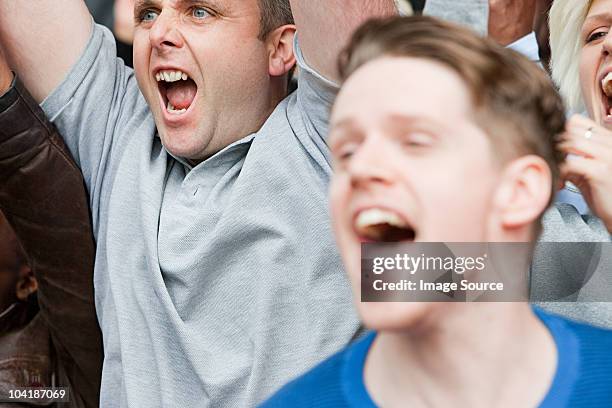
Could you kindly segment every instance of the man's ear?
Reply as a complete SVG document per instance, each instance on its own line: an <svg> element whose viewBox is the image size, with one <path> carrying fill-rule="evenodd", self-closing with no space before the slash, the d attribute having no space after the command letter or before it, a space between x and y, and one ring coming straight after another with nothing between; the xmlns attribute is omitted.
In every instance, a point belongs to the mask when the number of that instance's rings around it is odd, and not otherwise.
<svg viewBox="0 0 612 408"><path fill-rule="evenodd" d="M506 229L512 229L529 226L538 219L548 206L552 187L552 178L551 171L545 160L535 155L528 155L512 161L505 169L495 196L494 204L500 217L502 227Z"/></svg>
<svg viewBox="0 0 612 408"><path fill-rule="evenodd" d="M17 298L21 301L26 301L29 296L37 291L38 287L37 281L30 267L26 265L20 267L19 276L16 287L16 294Z"/></svg>
<svg viewBox="0 0 612 408"><path fill-rule="evenodd" d="M293 44L296 31L295 25L284 25L269 33L266 39L269 52L269 74L272 76L282 76L290 72L295 65L296 61Z"/></svg>

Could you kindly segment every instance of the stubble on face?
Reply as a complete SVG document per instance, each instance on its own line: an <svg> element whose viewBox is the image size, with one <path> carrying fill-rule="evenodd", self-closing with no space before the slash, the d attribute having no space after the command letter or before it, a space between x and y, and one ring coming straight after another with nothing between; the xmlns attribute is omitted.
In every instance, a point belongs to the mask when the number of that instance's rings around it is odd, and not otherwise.
<svg viewBox="0 0 612 408"><path fill-rule="evenodd" d="M134 46L136 75L141 89L151 109L163 144L170 153L197 163L213 155L230 144L259 130L271 112L270 81L268 70L268 48L266 43L260 39L260 13L258 0L197 1L198 7L204 7L210 14L200 20L189 17L194 8L182 8L185 2L165 0L156 0L156 18L151 22L136 25ZM187 74L197 87L193 101L177 107L187 109L179 115L170 115L168 108L168 94L159 90L160 85L156 79L157 70L161 68L177 69ZM163 84L167 89L174 85Z"/></svg>

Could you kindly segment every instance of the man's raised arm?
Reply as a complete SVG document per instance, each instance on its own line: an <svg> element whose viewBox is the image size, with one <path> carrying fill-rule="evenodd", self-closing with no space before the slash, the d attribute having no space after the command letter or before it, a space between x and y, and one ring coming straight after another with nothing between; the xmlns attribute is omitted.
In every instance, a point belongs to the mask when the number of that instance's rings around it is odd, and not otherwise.
<svg viewBox="0 0 612 408"><path fill-rule="evenodd" d="M388 16L397 14L397 9L394 0L290 0L297 28L301 50L308 64L327 79L334 81L338 80L337 65L337 57L346 44L357 27L370 18Z"/></svg>
<svg viewBox="0 0 612 408"><path fill-rule="evenodd" d="M3 49L10 66L15 70L36 100L40 102L59 85L83 51L90 35L92 22L89 12L82 0L1 0L0 5L0 45Z"/></svg>

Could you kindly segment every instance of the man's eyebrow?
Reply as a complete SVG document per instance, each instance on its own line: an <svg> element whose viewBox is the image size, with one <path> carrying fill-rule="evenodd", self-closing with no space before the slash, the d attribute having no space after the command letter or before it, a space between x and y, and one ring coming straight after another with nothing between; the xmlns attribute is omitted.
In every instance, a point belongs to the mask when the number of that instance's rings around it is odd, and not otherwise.
<svg viewBox="0 0 612 408"><path fill-rule="evenodd" d="M177 3L184 7L187 6L208 6L215 9L216 10L223 10L228 7L227 6L227 5L224 6L217 1L215 0L177 0Z"/></svg>
<svg viewBox="0 0 612 408"><path fill-rule="evenodd" d="M333 124L331 128L329 133L331 142L343 140L350 136L355 136L356 133L361 133L356 123L353 119L349 118L345 118Z"/></svg>
<svg viewBox="0 0 612 408"><path fill-rule="evenodd" d="M436 122L424 117L418 116L408 115L400 113L392 113L385 118L385 126L392 129L398 130L398 129L402 130L407 128L416 129L425 129L432 132L443 133L447 130L444 124Z"/></svg>
<svg viewBox="0 0 612 408"><path fill-rule="evenodd" d="M386 115L384 119L384 127L392 129L400 129L413 128L417 126L427 124L428 121L422 118L407 114L401 113L393 112Z"/></svg>
<svg viewBox="0 0 612 408"><path fill-rule="evenodd" d="M355 125L354 120L350 118L346 118L341 120L336 123L334 123L332 129L335 130L354 130L356 126Z"/></svg>
<svg viewBox="0 0 612 408"><path fill-rule="evenodd" d="M157 7L159 6L159 2L154 0L137 0L135 3L134 8L135 12L137 10L141 10L147 8Z"/></svg>
<svg viewBox="0 0 612 408"><path fill-rule="evenodd" d="M200 6L205 7L207 6L213 9L222 13L226 11L228 6L222 4L215 0L176 0L177 6L183 8L191 6ZM161 0L136 0L134 7L134 11L135 15L138 15L140 11L150 8L161 8Z"/></svg>
<svg viewBox="0 0 612 408"><path fill-rule="evenodd" d="M387 121L394 124L403 125L413 125L414 123L419 121L419 119L413 116L399 113L393 113L387 116Z"/></svg>

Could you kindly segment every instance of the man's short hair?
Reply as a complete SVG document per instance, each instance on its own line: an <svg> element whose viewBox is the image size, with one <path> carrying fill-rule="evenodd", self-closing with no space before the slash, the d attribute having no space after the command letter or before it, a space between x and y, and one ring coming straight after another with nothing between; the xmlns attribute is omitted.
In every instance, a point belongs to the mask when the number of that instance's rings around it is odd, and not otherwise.
<svg viewBox="0 0 612 408"><path fill-rule="evenodd" d="M294 21L289 0L259 0L261 19L261 24L260 39L265 39L267 35L278 27L289 24L294 24Z"/></svg>
<svg viewBox="0 0 612 408"><path fill-rule="evenodd" d="M493 41L479 36L467 28L429 17L413 16L370 21L357 30L348 46L340 56L339 71L343 82L359 68L368 62L384 56L422 58L442 64L456 73L462 78L470 92L474 106L475 121L488 135L495 153L505 162L526 154L534 154L543 158L549 165L553 177L551 200L554 194L559 176L559 165L564 156L555 148L557 136L565 130L565 111L563 102L550 79L542 69L518 53L500 46ZM398 76L412 74L409 72L397 72Z"/></svg>

